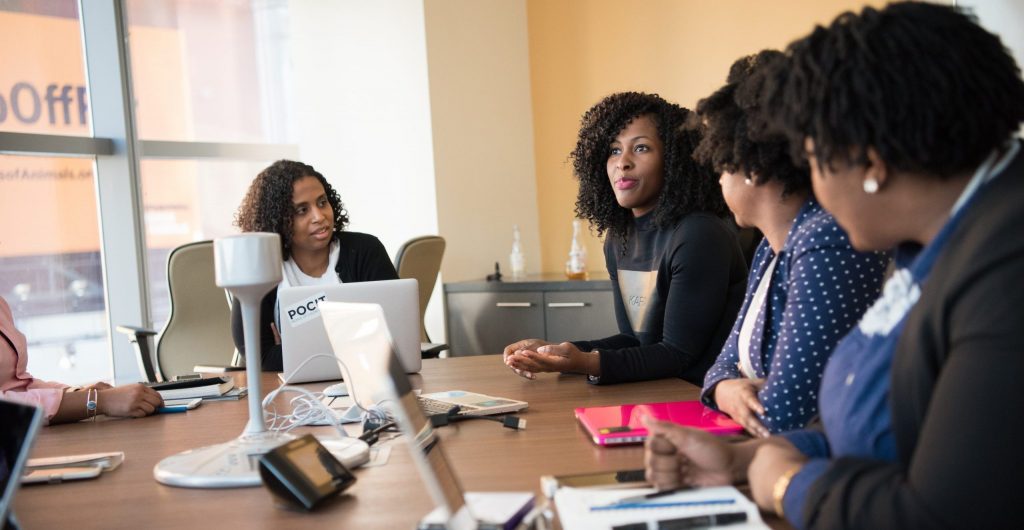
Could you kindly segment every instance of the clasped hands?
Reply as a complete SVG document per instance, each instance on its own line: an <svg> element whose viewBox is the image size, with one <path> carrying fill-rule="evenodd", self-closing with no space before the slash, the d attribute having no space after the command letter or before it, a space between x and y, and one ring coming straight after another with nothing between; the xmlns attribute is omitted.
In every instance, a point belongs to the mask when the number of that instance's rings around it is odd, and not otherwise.
<svg viewBox="0 0 1024 530"><path fill-rule="evenodd" d="M570 342L553 343L539 339L525 339L512 344L506 347L503 352L504 364L520 376L530 380L535 379L537 373L546 372L576 372L591 375L600 375L600 364L597 352L583 352Z"/></svg>

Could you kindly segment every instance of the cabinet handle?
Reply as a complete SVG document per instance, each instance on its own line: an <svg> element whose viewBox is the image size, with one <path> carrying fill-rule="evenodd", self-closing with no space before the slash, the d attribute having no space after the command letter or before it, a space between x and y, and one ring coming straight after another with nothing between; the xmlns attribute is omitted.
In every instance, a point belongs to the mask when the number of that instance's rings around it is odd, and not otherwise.
<svg viewBox="0 0 1024 530"><path fill-rule="evenodd" d="M585 307L587 304L583 302L563 302L559 303L548 303L546 307L553 308L574 308Z"/></svg>
<svg viewBox="0 0 1024 530"><path fill-rule="evenodd" d="M534 306L529 302L497 302L495 307L503 307L522 308L526 308Z"/></svg>

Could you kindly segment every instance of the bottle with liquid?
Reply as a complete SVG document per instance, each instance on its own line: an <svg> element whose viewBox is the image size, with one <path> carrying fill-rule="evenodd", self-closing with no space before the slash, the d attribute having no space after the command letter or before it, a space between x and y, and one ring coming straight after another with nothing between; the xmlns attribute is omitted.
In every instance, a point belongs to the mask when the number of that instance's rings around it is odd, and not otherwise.
<svg viewBox="0 0 1024 530"><path fill-rule="evenodd" d="M573 221L573 232L569 254L569 258L566 264L566 275L569 280L586 280L588 277L586 266L586 249L581 245L579 233L580 223L578 218Z"/></svg>
<svg viewBox="0 0 1024 530"><path fill-rule="evenodd" d="M525 277L525 257L521 250L520 232L517 224L513 226L513 241L512 250L510 254L510 270L512 279L521 279Z"/></svg>

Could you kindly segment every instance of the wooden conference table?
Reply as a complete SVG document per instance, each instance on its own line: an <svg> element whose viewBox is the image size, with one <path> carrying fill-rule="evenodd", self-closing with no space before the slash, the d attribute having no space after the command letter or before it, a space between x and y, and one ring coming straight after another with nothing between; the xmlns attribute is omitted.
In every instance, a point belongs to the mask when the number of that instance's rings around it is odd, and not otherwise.
<svg viewBox="0 0 1024 530"><path fill-rule="evenodd" d="M153 466L164 457L192 448L228 441L241 432L247 420L246 401L210 402L188 413L158 415L140 419L76 423L42 428L31 456L40 457L123 450L126 456L122 467L97 479L53 485L22 487L13 508L25 529L70 527L97 528L215 528L222 525L249 528L333 527L338 528L412 528L433 506L401 438L386 442L392 446L388 462L382 466L356 470L357 482L345 493L311 514L282 507L264 488L222 489L187 489L163 486L153 479ZM425 360L421 374L411 376L414 386L426 392L460 389L529 401L530 407L520 415L529 422L525 431L513 431L491 421L467 421L438 429L450 460L466 491L539 491L539 476L639 468L643 466L643 446L604 448L594 446L574 419L573 407L674 400L697 399L699 388L675 379L601 387L587 384L581 376L541 374L536 381L521 380L506 369L497 355ZM275 373L263 375L263 392L271 391L278 383ZM312 384L307 388L320 389L326 384ZM773 526L785 525L777 519L769 523Z"/></svg>

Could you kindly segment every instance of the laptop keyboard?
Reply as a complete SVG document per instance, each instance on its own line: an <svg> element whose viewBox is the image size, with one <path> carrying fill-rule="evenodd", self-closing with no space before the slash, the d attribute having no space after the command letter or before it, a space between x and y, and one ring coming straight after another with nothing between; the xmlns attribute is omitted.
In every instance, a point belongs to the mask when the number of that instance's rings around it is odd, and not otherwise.
<svg viewBox="0 0 1024 530"><path fill-rule="evenodd" d="M421 396L417 396L420 405L426 415L443 414L447 413L454 405L452 403ZM460 405L460 414L478 409L479 408L471 405Z"/></svg>

